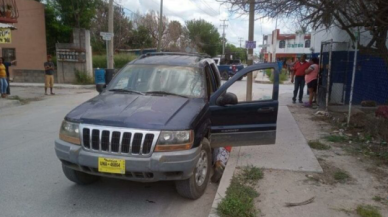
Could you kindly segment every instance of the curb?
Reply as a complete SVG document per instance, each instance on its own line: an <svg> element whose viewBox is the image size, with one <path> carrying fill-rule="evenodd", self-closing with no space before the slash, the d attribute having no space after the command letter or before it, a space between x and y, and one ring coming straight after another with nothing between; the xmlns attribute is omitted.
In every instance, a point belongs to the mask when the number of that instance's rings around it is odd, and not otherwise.
<svg viewBox="0 0 388 217"><path fill-rule="evenodd" d="M95 87L95 85L81 85L63 84L54 84L54 88L61 89L94 89ZM44 88L45 85L42 83L15 83L11 82L10 85L11 89L13 87L35 87Z"/></svg>
<svg viewBox="0 0 388 217"><path fill-rule="evenodd" d="M256 81L255 79L255 83L266 84L272 84L272 82L268 81Z"/></svg>
<svg viewBox="0 0 388 217"><path fill-rule="evenodd" d="M241 147L233 147L231 153L230 152L230 157L228 161L220 182L214 199L212 205L210 212L208 216L209 217L220 217L217 213L217 208L220 201L225 197L227 188L229 187L232 178L236 167L238 163L239 155Z"/></svg>

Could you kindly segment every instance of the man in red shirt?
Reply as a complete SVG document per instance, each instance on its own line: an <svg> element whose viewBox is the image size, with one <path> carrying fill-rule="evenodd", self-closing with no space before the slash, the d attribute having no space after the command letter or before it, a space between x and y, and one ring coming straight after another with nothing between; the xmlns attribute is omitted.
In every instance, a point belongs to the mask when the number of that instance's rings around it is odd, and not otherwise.
<svg viewBox="0 0 388 217"><path fill-rule="evenodd" d="M298 89L299 91L299 103L303 103L302 99L303 97L303 91L305 84L305 73L306 69L308 69L310 65L307 61L306 63L306 56L307 55L303 54L298 62L295 63L294 67L291 68L292 72L291 78L291 82L294 83L294 94L292 99L294 104L295 102L296 104L296 98L298 94ZM295 80L295 84L294 82Z"/></svg>

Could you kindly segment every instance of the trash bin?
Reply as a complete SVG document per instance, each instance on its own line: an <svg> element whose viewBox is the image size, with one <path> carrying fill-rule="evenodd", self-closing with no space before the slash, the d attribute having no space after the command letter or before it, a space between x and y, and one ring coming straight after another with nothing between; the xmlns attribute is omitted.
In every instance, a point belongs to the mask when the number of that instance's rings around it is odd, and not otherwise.
<svg viewBox="0 0 388 217"><path fill-rule="evenodd" d="M105 74L106 74L104 69L97 68L96 70L95 68L95 78L96 90L100 93L101 93L106 84L105 78Z"/></svg>

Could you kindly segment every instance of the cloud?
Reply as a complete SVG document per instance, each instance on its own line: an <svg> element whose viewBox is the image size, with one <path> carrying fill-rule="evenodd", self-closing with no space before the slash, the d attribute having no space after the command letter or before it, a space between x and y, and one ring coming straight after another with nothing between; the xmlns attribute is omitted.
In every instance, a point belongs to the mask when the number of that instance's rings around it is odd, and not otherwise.
<svg viewBox="0 0 388 217"><path fill-rule="evenodd" d="M195 19L203 19L210 22L218 28L220 35L222 34L222 29L219 25L223 23L219 20L228 19L227 25L229 26L225 29L226 37L228 42L237 46L240 46L240 36L243 40L241 44L243 47L245 44L245 40L248 40L248 15L241 16L230 14L226 5L222 5L218 2L214 0L163 0L163 14L168 17L169 20L176 20L184 24L185 21ZM146 13L152 10L159 11L160 9L160 0L115 0L115 2L132 11L133 12L139 12L142 14ZM262 38L263 34L270 34L275 27L275 20L262 19L264 20L256 20L254 28L254 39L258 44L262 44ZM261 49L255 49L254 52L258 53Z"/></svg>

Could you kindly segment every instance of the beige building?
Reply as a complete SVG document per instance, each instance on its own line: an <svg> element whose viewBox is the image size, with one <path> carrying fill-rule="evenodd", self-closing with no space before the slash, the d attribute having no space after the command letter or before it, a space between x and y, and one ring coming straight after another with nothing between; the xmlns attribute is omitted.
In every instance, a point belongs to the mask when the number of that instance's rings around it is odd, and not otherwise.
<svg viewBox="0 0 388 217"><path fill-rule="evenodd" d="M34 0L6 0L6 5L12 5L13 10L11 20L9 17L5 17L5 13L0 13L0 24L2 23L6 25L10 24L17 28L11 31L11 43L6 43L0 40L0 54L8 61L13 60L17 60L16 66L10 67L11 81L14 76L14 71L25 74L28 73L35 74L35 73L43 75L42 70L44 70L43 64L46 60L46 44L45 17L44 5ZM12 18L18 22L13 24ZM0 4L4 4L1 1Z"/></svg>

